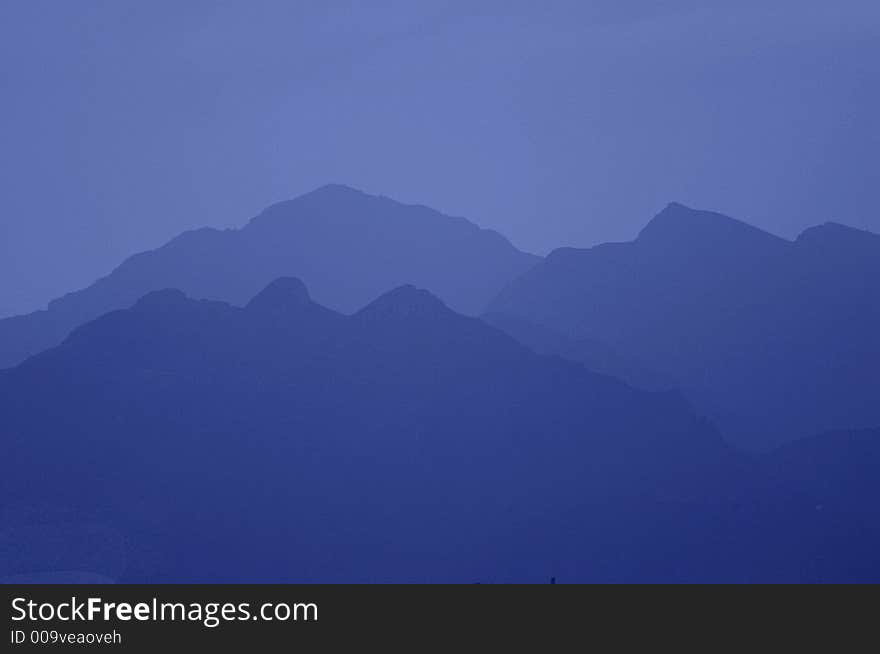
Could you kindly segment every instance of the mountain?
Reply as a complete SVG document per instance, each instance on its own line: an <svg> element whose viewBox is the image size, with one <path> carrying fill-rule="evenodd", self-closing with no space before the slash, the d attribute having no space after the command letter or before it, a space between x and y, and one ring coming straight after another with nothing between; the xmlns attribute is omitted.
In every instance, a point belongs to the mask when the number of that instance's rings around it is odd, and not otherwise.
<svg viewBox="0 0 880 654"><path fill-rule="evenodd" d="M880 382L880 236L831 223L808 230L792 243L723 215L671 204L652 220L633 242L604 244L590 249L560 249L509 285L491 304L490 312L508 321L522 321L561 333L568 339L594 342L674 381L695 405L719 425L725 437L742 446L763 450L811 433L880 424L880 405L875 398Z"/></svg>
<svg viewBox="0 0 880 654"><path fill-rule="evenodd" d="M6 449L0 464L0 578L87 579L152 582L223 581L546 581L551 575L567 581L848 580L880 579L875 559L850 537L858 523L833 511L817 513L812 498L774 482L761 463L730 449L710 424L696 415L678 393L642 391L558 357L542 357L480 320L455 313L432 293L409 286L397 287L348 317L315 303L299 279L278 279L240 308L219 301L191 300L178 290L161 290L77 328L62 344L0 373L0 437Z"/></svg>
<svg viewBox="0 0 880 654"><path fill-rule="evenodd" d="M772 473L788 480L789 484L811 497L819 509L849 516L857 520L862 527L874 535L880 534L880 514L877 510L880 496L880 428L870 429L829 432L796 441L779 448L767 457Z"/></svg>
<svg viewBox="0 0 880 654"><path fill-rule="evenodd" d="M270 206L240 230L201 229L184 233L157 250L137 254L91 286L53 301L45 311L0 320L0 368L13 366L31 355L60 343L74 327L115 309L126 308L147 292L176 287L192 297L243 304L274 279L293 275L304 280L323 304L341 311L352 312L382 292L407 282L429 289L458 311L478 315L505 284L535 264L540 258L518 251L498 233L480 228L461 218L452 218L422 206L404 205L384 197L371 196L341 185L328 185L295 199Z"/></svg>
<svg viewBox="0 0 880 654"><path fill-rule="evenodd" d="M618 378L637 388L660 391L673 390L678 386L677 382L669 377L651 370L642 363L616 351L604 344L590 339L572 337L539 324L497 313L487 313L480 317L486 322L511 336L524 345L541 354L556 356L582 363L590 370Z"/></svg>

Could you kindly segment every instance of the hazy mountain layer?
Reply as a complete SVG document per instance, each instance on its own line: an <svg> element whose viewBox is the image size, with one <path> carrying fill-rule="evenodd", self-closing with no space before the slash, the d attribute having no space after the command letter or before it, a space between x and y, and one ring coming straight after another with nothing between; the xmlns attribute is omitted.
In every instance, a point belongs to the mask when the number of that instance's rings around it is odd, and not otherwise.
<svg viewBox="0 0 880 654"><path fill-rule="evenodd" d="M496 323L518 321L558 332L571 342L597 343L680 386L699 409L717 421L724 435L737 443L759 449L821 431L880 425L880 270L880 236L831 223L805 231L795 242L783 240L730 218L673 204L656 216L633 242L604 244L587 250L561 249L507 287L491 305ZM557 344L556 353L590 363L594 358ZM617 364L618 376L633 378L626 365Z"/></svg>
<svg viewBox="0 0 880 654"><path fill-rule="evenodd" d="M299 280L280 278L240 309L217 301L193 301L178 291L162 290L76 329L64 343L0 374L0 438L6 447L0 470L2 578L59 573L62 577L135 581L546 581L551 575L567 581L877 580L876 542L864 536L858 516L816 509L816 500L774 468L734 452L676 393L646 393L562 359L540 356L479 320L454 313L433 295L407 285L386 293L348 318L314 303Z"/></svg>
<svg viewBox="0 0 880 654"><path fill-rule="evenodd" d="M157 250L134 255L110 274L89 287L51 302L47 310L0 321L0 368L15 365L31 355L57 344L75 327L112 310L125 308L150 291L177 287L193 298L218 299L241 305L277 277L293 275L303 279L321 302L340 311L351 312L389 289L408 282L431 290L458 311L478 315L505 284L539 261L537 257L519 251L496 232L481 229L464 219L445 216L426 207L402 204L337 185L329 185L298 198L269 207L243 228L229 230L203 229L184 233Z"/></svg>

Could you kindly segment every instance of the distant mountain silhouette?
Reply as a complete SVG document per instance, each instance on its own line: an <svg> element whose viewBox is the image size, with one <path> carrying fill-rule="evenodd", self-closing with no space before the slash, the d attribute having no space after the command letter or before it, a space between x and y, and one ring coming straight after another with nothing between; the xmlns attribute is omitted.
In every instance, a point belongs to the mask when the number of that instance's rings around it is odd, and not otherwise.
<svg viewBox="0 0 880 654"><path fill-rule="evenodd" d="M652 220L633 242L604 244L587 250L561 249L508 286L490 306L497 319L525 321L561 333L571 340L594 342L677 382L695 404L718 423L724 435L740 445L762 449L818 431L880 425L880 271L880 236L831 223L808 230L792 243L722 215L671 204ZM558 353L589 362L590 358L564 351ZM606 368L608 372L627 378L627 373Z"/></svg>
<svg viewBox="0 0 880 654"><path fill-rule="evenodd" d="M768 475L774 468L737 453L677 393L640 391L561 358L540 356L480 320L455 313L434 295L409 285L395 288L348 317L314 303L299 279L276 280L240 309L219 301L191 300L178 290L160 290L75 329L64 342L0 374L0 437L6 449L0 464L0 577L63 575L126 581L542 581L553 575L570 581L868 580L880 578L880 564L864 550L875 541L850 539L861 522L833 511L817 512L811 496Z"/></svg>
<svg viewBox="0 0 880 654"><path fill-rule="evenodd" d="M588 339L571 337L539 324L497 313L483 314L482 319L489 324L503 331L531 349L541 354L557 356L582 363L590 370L618 378L640 389L662 391L677 389L678 383L670 377L648 369L644 364L616 351L602 343Z"/></svg>
<svg viewBox="0 0 880 654"><path fill-rule="evenodd" d="M222 300L241 305L276 277L294 275L304 280L323 304L345 312L353 311L381 293L401 284L411 283L430 289L456 310L469 314L479 314L504 285L536 263L540 258L519 251L495 231L483 230L464 219L448 217L423 206L404 205L384 197L375 197L341 185L329 185L297 198L270 206L242 229L223 230L207 229L185 232L159 249L133 256L110 274L85 289L52 301L46 311L0 320L0 368L13 366L31 355L57 344L76 326L112 310L126 308L147 292L164 288L179 288L191 297Z"/></svg>

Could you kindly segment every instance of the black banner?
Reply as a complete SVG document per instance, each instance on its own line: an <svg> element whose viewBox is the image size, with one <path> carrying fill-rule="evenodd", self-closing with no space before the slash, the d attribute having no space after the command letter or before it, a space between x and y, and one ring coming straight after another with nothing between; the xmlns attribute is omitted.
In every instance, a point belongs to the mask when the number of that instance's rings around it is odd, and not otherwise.
<svg viewBox="0 0 880 654"><path fill-rule="evenodd" d="M567 586L550 584L541 586L353 586L287 585L123 586L4 586L6 629L4 650L9 652L68 648L119 651L183 651L213 647L236 651L257 646L259 652L283 648L388 647L413 651L436 645L459 648L527 645L539 649L571 643L586 647L611 642L617 647L644 647L646 638L655 646L688 641L709 644L704 638L767 644L819 632L833 624L851 634L872 624L869 601L845 607L828 596L836 592L800 587L758 587Z"/></svg>

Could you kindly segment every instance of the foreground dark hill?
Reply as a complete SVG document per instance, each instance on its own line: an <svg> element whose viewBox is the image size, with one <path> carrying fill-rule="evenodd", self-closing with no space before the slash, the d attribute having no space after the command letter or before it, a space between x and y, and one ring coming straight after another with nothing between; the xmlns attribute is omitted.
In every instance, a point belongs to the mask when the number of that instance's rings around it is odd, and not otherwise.
<svg viewBox="0 0 880 654"><path fill-rule="evenodd" d="M880 428L826 433L803 439L780 448L767 457L773 475L783 475L793 487L798 488L815 500L819 509L853 517L874 537L880 533Z"/></svg>
<svg viewBox="0 0 880 654"><path fill-rule="evenodd" d="M546 260L511 284L493 303L490 311L506 320L535 325L564 334L568 340L596 342L673 381L737 443L761 449L802 436L827 430L880 425L880 271L880 236L831 223L805 231L795 242L783 240L730 218L673 204L654 218L634 242L606 244L586 250L563 249L553 252ZM632 379L626 369L608 371ZM571 357L569 347L558 353Z"/></svg>
<svg viewBox="0 0 880 654"><path fill-rule="evenodd" d="M348 317L314 304L299 280L279 279L241 308L214 301L193 301L178 291L158 291L81 327L62 344L0 374L0 434L5 450L0 466L0 577L110 579L129 581L544 581L552 575L568 581L861 580L878 578L872 540L853 537L860 521L831 512L816 513L814 501L767 478L760 464L735 453L676 394L639 391L562 359L539 356L485 323L452 312L433 295L406 285L387 293Z"/></svg>
<svg viewBox="0 0 880 654"><path fill-rule="evenodd" d="M495 231L483 230L464 219L448 217L426 207L405 205L338 185L329 185L298 198L269 207L243 228L230 230L203 229L182 234L159 249L133 256L111 273L85 289L51 302L47 310L0 321L0 368L15 365L31 355L57 344L75 327L112 310L125 308L150 291L177 287L193 298L218 299L241 305L277 277L292 275L303 279L321 303L342 311L353 311L388 289L408 282L431 290L456 310L469 314L479 314L504 285L536 263L539 258L519 251Z"/></svg>

